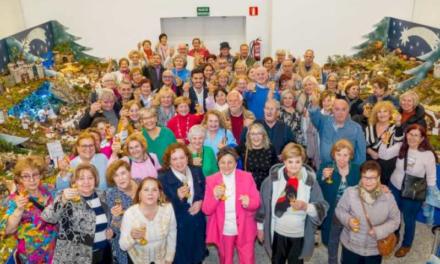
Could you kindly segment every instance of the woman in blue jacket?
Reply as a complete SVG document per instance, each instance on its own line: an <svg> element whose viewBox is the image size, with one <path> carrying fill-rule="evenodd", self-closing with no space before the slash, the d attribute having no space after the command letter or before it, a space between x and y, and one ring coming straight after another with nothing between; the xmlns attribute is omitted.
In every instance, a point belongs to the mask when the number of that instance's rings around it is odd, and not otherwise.
<svg viewBox="0 0 440 264"><path fill-rule="evenodd" d="M331 153L333 161L321 164L320 168L317 175L317 179L321 188L324 198L330 206L321 228L321 232L322 242L328 247L328 264L338 264L338 258L339 238L344 226L337 220L335 213L335 209L338 202L346 188L357 185L360 179L360 166L351 162L352 158L353 160L354 150L353 145L347 139L340 139L332 146Z"/></svg>
<svg viewBox="0 0 440 264"><path fill-rule="evenodd" d="M191 153L185 144L177 143L172 143L166 150L163 159L163 171L159 177L159 179L164 189L165 194L173 206L177 223L177 233L176 254L173 263L178 264L189 264L202 263L207 251L205 243L206 225L205 217L201 210L202 202L205 190L205 178L201 168L189 166L192 162Z"/></svg>

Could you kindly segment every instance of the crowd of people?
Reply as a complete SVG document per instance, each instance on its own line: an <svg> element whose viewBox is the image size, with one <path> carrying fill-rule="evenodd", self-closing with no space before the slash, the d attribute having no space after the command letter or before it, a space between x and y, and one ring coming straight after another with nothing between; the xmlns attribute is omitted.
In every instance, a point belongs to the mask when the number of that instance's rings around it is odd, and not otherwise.
<svg viewBox="0 0 440 264"><path fill-rule="evenodd" d="M59 170L55 186L41 183L48 165L43 157L30 156L19 159L13 171L16 189L8 198L6 215L0 220L0 229L7 235L16 236L18 243L15 253L16 263L162 263L191 264L202 263L208 253L207 244L217 247L219 264L234 263L234 251L238 253L239 263L256 263L254 251L256 241L262 243L272 263L302 263L313 255L316 234L320 231L322 244L328 249L328 263L381 263L383 255L377 243L393 234L397 235L396 257L405 257L414 242L416 216L426 196L436 185L436 156L428 140L423 108L416 93L410 90L397 97L391 94L386 77L376 76L367 81L341 78L335 73L324 72L314 60L314 50L306 50L303 59L287 56L285 50L277 50L274 58L266 56L261 63L250 56L248 44L241 44L237 54L233 56L229 42L221 42L218 56L205 48L199 38L192 39L192 50L184 43L178 44L175 52L168 43L166 34L161 34L154 49L151 40L142 41L126 58L121 58L116 69L110 65L100 84L90 93L90 103L79 123L80 134L71 153L55 161ZM366 84L372 87L372 94L367 98L360 98L360 91ZM400 238L401 215L405 224Z"/></svg>

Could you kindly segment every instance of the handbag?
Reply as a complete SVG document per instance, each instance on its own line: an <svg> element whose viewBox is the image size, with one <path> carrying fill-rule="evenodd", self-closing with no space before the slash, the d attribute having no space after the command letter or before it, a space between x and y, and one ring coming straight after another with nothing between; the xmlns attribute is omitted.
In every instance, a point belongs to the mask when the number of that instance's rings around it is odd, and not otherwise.
<svg viewBox="0 0 440 264"><path fill-rule="evenodd" d="M379 240L377 240L377 248L380 255L384 257L391 255L397 243L397 236L393 233L395 232L391 232L388 236L383 239ZM362 208L368 224L371 230L373 226L369 218L365 208L364 203L361 197L361 202Z"/></svg>
<svg viewBox="0 0 440 264"><path fill-rule="evenodd" d="M426 173L423 178L414 176L407 173L407 153L404 159L404 177L401 190L401 197L413 200L420 201L424 202L426 198L427 188Z"/></svg>

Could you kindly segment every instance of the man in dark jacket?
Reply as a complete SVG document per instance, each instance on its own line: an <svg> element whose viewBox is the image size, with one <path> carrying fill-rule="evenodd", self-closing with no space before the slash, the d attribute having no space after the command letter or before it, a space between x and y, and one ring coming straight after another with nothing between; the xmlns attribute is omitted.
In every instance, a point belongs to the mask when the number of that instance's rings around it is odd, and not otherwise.
<svg viewBox="0 0 440 264"><path fill-rule="evenodd" d="M203 70L200 68L196 68L191 71L191 75L192 87L190 87L189 92L189 97L191 101L190 109L191 113L196 113L197 111L196 106L199 105L200 109L204 112L206 112L206 106L205 99L207 98L208 94L208 90L204 85L204 79Z"/></svg>
<svg viewBox="0 0 440 264"><path fill-rule="evenodd" d="M144 76L150 80L152 85L152 91L157 91L162 87L163 83L162 79L162 75L165 70L165 69L162 65L161 61L161 57L158 53L154 53L151 60L151 65L149 66L144 66L142 70Z"/></svg>
<svg viewBox="0 0 440 264"><path fill-rule="evenodd" d="M279 157L284 147L284 146L291 142L294 142L294 137L292 131L289 126L282 122L278 120L279 113L280 109L280 105L278 101L272 99L268 99L264 107L264 119L255 121L263 125L273 146L274 146L276 153ZM248 130L246 126L241 133L241 141L243 145L246 140L246 135Z"/></svg>
<svg viewBox="0 0 440 264"><path fill-rule="evenodd" d="M79 122L79 129L84 129L89 128L95 118L99 117L103 117L107 119L110 123L112 125L117 128L119 120L119 114L121 107L119 103L117 103L116 98L113 91L105 87L98 95L98 100L90 105L83 116Z"/></svg>

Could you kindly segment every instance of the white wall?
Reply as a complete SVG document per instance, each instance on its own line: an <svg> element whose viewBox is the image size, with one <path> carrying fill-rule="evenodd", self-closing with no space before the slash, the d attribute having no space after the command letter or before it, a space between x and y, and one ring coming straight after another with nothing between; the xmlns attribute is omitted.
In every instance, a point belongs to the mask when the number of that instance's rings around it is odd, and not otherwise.
<svg viewBox="0 0 440 264"><path fill-rule="evenodd" d="M21 0L26 28L54 19L59 21L70 28L69 32L82 38L79 43L93 48L91 54L102 57L111 56L115 57L126 56L127 52L134 47L139 40L150 39L155 43L160 32L160 17L196 17L196 6L210 6L211 16L246 16L246 43L260 36L263 40L263 56L272 55L277 48L288 48L296 56L301 56L306 48L316 49L316 60L322 64L330 54L351 54L353 46L363 42L362 36L373 30L373 25L386 16L390 16L433 26L440 27L440 17L436 10L440 10L440 0L274 0L126 0ZM248 17L249 6L259 6L259 16ZM20 0L0 0L2 2ZM238 48L233 46L234 52Z"/></svg>
<svg viewBox="0 0 440 264"><path fill-rule="evenodd" d="M438 0L415 0L412 21L423 24L429 25L433 27L440 28L440 1Z"/></svg>
<svg viewBox="0 0 440 264"><path fill-rule="evenodd" d="M0 0L0 15L1 19L0 28L0 39L9 36L25 29L25 25L23 17L23 13L21 9L21 4L20 0Z"/></svg>
<svg viewBox="0 0 440 264"><path fill-rule="evenodd" d="M338 54L349 54L353 53L352 47L363 42L362 36L373 30L373 25L380 21L384 16L389 16L407 20L410 20L413 4L413 0L402 0L398 1L386 0L329 0L325 1L313 0L277 0L273 2L273 11L272 46L273 50L280 48L289 48L294 56L302 56L306 49L311 48L315 50L315 55L317 62L324 63L329 55Z"/></svg>
<svg viewBox="0 0 440 264"><path fill-rule="evenodd" d="M246 38L247 42L259 36L269 44L269 21L270 17L268 9L272 0L201 0L197 1L185 0L131 0L127 1L115 0L77 0L73 1L63 0L21 0L27 28L52 19L57 20L70 28L69 32L83 38L79 43L93 48L92 54L102 57L113 56L125 56L129 50L135 47L137 42L144 39L149 39L156 43L158 36L161 32L160 27L160 17L188 17L197 16L196 6L210 6L210 16L248 16L248 6L260 6L260 15L256 17L248 17L246 24ZM265 50L269 53L269 45L264 45ZM170 44L175 44L172 38ZM239 47L233 47L235 51Z"/></svg>

